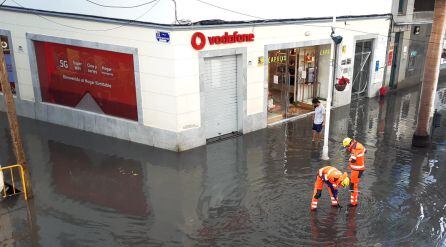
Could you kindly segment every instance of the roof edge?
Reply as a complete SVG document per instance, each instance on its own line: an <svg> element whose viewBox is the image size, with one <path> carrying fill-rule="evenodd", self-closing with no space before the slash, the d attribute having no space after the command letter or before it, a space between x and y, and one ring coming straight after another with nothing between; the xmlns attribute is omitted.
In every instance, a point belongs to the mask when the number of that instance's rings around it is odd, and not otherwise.
<svg viewBox="0 0 446 247"><path fill-rule="evenodd" d="M279 19L251 20L253 21L220 21L213 23L211 22L201 21L189 24L168 24L148 22L98 16L81 14L34 9L2 5L4 6L0 6L0 10L32 14L66 18L89 21L93 21L105 23L133 26L139 26L153 28L158 28L170 30L184 30L197 29L220 28L235 26L272 25L287 25L313 22L322 22L331 21L333 17L313 17L301 18ZM339 16L335 19L344 21L348 20L369 19L378 19L392 16L391 12L386 14L351 15L345 16Z"/></svg>

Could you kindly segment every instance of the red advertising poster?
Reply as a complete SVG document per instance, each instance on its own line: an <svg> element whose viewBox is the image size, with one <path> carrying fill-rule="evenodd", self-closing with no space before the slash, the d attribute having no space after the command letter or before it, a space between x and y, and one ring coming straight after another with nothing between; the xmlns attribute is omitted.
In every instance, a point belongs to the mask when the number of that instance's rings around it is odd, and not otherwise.
<svg viewBox="0 0 446 247"><path fill-rule="evenodd" d="M108 51L74 46L48 42L34 41L39 77L41 91L42 101L71 107L128 119L136 121L138 118L134 72L133 55L129 54Z"/></svg>
<svg viewBox="0 0 446 247"><path fill-rule="evenodd" d="M393 62L393 58L394 54L393 50L390 50L388 54L388 64L386 65L391 66Z"/></svg>

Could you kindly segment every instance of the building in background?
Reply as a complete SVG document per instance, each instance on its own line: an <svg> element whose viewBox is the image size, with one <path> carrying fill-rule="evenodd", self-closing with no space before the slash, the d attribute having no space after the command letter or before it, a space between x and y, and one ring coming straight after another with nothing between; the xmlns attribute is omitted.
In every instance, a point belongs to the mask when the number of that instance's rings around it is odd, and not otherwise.
<svg viewBox="0 0 446 247"><path fill-rule="evenodd" d="M348 105L354 96L375 97L383 83L388 54L387 49L390 18L390 5L346 0L342 3L331 3L323 8L327 13L327 17L322 16L317 5L305 5L307 13L287 8L272 12L272 3L256 4L256 13L266 18L255 17L247 4L232 4L233 8L189 0L193 4L201 3L199 12L179 3L176 17L171 15L173 9L172 1L158 0L144 7L144 22L134 18L122 19L114 18L108 7L94 7L104 10L105 17L92 16L87 2L78 3L68 12L62 12L59 5L45 5L46 0L34 6L16 6L18 1L0 8L1 35L10 47L11 82L16 84L16 98L18 113L23 116L170 150L181 151L203 145L209 141L265 128L269 124L293 119L311 111L311 98L317 97L323 100L327 98L330 58L332 12L337 15L336 33L344 37L338 52L336 78L347 77L352 81L345 91L334 91L333 106ZM215 20L206 20L211 12ZM36 10L24 7L40 8ZM150 15L152 9L157 12Z"/></svg>
<svg viewBox="0 0 446 247"><path fill-rule="evenodd" d="M400 88L412 86L418 84L422 81L424 69L425 56L431 31L434 6L436 0L394 0L392 6L393 23L391 33L391 37L388 55L387 74L386 81L391 88Z"/></svg>

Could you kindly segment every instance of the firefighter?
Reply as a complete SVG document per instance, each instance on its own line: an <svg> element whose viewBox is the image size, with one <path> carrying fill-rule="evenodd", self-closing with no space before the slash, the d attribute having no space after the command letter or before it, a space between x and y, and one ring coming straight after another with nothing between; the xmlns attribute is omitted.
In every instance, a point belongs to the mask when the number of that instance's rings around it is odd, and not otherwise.
<svg viewBox="0 0 446 247"><path fill-rule="evenodd" d="M351 194L349 206L353 207L357 206L358 202L359 184L360 180L365 169L365 162L364 162L366 150L362 144L357 141L347 137L343 140L342 144L347 150L350 154L349 160L349 164L348 168L351 170L350 177L350 190Z"/></svg>
<svg viewBox="0 0 446 247"><path fill-rule="evenodd" d="M318 200L321 196L322 191L324 183L330 195L331 199L331 203L333 207L340 207L337 196L338 194L338 187L340 186L345 187L349 186L350 180L349 182L348 174L344 172L344 173L335 168L330 166L327 166L319 169L315 183L313 196L310 209L313 211L317 209Z"/></svg>

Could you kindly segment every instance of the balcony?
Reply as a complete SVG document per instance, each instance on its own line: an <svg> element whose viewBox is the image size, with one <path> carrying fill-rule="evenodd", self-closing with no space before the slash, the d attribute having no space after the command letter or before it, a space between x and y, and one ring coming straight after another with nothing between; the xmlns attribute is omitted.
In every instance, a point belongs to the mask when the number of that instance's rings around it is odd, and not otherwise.
<svg viewBox="0 0 446 247"><path fill-rule="evenodd" d="M414 10L413 18L413 22L432 22L433 18L433 11L416 11Z"/></svg>

